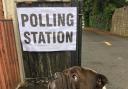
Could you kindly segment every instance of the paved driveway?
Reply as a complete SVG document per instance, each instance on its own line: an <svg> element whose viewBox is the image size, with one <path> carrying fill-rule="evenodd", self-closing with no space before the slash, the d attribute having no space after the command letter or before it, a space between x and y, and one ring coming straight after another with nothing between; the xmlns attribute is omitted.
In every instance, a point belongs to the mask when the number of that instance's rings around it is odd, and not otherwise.
<svg viewBox="0 0 128 89"><path fill-rule="evenodd" d="M105 74L108 78L109 80L108 89L128 89L128 39L123 38L115 36L107 35L108 34L103 34L92 32L83 32L82 47L82 66L91 68L101 73Z"/></svg>

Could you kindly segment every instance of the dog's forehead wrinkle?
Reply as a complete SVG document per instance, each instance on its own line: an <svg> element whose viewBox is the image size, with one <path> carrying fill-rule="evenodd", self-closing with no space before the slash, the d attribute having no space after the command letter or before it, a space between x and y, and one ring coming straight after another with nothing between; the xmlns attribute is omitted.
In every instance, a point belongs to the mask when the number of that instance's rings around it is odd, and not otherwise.
<svg viewBox="0 0 128 89"><path fill-rule="evenodd" d="M95 73L98 73L96 71L92 69L87 67L82 67L86 70L89 70Z"/></svg>
<svg viewBox="0 0 128 89"><path fill-rule="evenodd" d="M73 66L75 67L71 67L70 70L81 70L81 67L77 66Z"/></svg>

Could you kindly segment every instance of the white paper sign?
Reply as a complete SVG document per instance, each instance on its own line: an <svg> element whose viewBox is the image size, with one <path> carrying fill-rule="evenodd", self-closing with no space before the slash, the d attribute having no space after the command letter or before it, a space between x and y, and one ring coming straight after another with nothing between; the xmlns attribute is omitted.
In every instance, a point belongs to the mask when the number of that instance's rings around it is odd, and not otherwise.
<svg viewBox="0 0 128 89"><path fill-rule="evenodd" d="M17 12L18 16L19 27L21 39L22 44L24 52L25 51L59 51L76 50L76 42L77 16L77 11L76 7L31 7L27 8L19 7L21 8L17 8Z"/></svg>

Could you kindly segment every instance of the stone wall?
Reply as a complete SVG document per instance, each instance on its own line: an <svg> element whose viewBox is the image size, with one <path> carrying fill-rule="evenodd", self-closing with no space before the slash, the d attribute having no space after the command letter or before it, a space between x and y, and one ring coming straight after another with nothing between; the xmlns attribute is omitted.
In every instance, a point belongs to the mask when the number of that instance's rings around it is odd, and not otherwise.
<svg viewBox="0 0 128 89"><path fill-rule="evenodd" d="M112 25L111 32L122 36L128 36L128 6L127 6L120 8L115 10L115 11L112 18Z"/></svg>

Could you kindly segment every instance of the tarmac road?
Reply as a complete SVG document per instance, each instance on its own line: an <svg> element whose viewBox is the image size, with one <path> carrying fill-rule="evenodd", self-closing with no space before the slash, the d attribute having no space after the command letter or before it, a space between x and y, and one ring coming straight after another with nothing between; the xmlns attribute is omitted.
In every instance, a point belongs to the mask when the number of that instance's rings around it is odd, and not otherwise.
<svg viewBox="0 0 128 89"><path fill-rule="evenodd" d="M91 32L83 32L82 47L82 66L84 67L88 67L93 69L100 73L102 73L107 76L109 80L109 84L107 85L107 89L128 89L128 39L126 38L119 37L106 34Z"/></svg>

